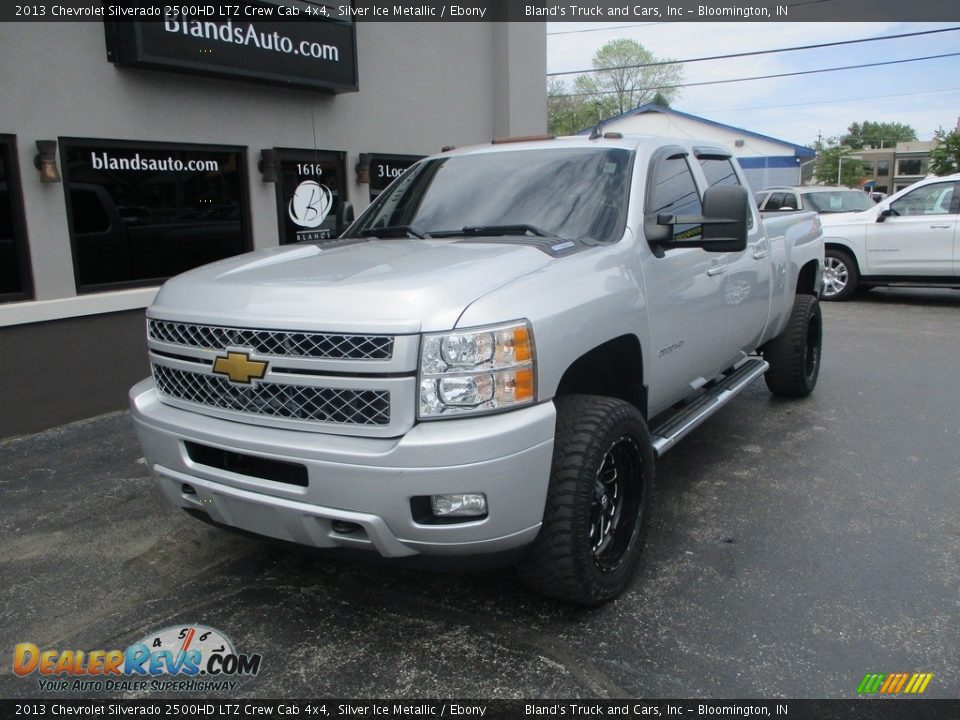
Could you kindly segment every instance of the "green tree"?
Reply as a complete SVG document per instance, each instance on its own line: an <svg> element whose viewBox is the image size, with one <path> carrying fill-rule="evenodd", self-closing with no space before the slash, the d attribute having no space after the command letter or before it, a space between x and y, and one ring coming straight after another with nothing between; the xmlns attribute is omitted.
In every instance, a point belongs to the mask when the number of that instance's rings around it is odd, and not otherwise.
<svg viewBox="0 0 960 720"><path fill-rule="evenodd" d="M670 107L670 101L661 91L657 91L651 101L654 104L659 105L663 107Z"/></svg>
<svg viewBox="0 0 960 720"><path fill-rule="evenodd" d="M818 183L833 186L837 186L838 168L841 172L840 185L846 187L858 187L863 175L863 165L862 161L850 155L856 155L856 149L843 143L839 137L817 141L813 145L817 152L814 168L814 175Z"/></svg>
<svg viewBox="0 0 960 720"><path fill-rule="evenodd" d="M658 93L669 102L679 94L678 88L662 87L680 83L683 78L683 65L668 58L659 58L632 39L622 38L605 43L593 56L592 64L595 71L590 76L598 91L613 97L618 113L652 101Z"/></svg>
<svg viewBox="0 0 960 720"><path fill-rule="evenodd" d="M633 39L619 39L607 43L596 52L592 59L593 72L581 75L569 84L556 78L550 79L547 90L548 100L548 127L553 134L571 134L608 117L649 102L667 105L678 97L680 89L661 87L680 83L683 78L683 65L670 59L658 58ZM650 67L651 63L666 63Z"/></svg>
<svg viewBox="0 0 960 720"><path fill-rule="evenodd" d="M937 144L930 153L929 170L936 175L940 176L952 174L960 171L960 132L955 130L948 133L941 127L936 132L934 138Z"/></svg>
<svg viewBox="0 0 960 720"><path fill-rule="evenodd" d="M853 149L874 148L894 148L898 142L911 141L917 141L916 131L909 125L893 122L881 122L865 121L861 123L855 122L847 128L847 133L840 138L840 143Z"/></svg>
<svg viewBox="0 0 960 720"><path fill-rule="evenodd" d="M548 131L555 135L568 135L573 134L586 127L597 122L601 109L595 106L593 101L579 94L575 88L571 89L562 81L558 79L551 79L548 84L547 94L548 106Z"/></svg>

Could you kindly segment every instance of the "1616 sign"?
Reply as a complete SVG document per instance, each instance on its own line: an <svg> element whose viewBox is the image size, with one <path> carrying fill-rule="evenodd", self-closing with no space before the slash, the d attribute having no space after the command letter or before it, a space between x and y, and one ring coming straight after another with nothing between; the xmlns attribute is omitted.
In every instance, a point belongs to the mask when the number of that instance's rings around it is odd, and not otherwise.
<svg viewBox="0 0 960 720"><path fill-rule="evenodd" d="M278 174L277 191L278 215L281 243L309 242L327 239L338 236L343 229L340 218L342 202L346 195L345 155L341 152L319 150L277 149Z"/></svg>

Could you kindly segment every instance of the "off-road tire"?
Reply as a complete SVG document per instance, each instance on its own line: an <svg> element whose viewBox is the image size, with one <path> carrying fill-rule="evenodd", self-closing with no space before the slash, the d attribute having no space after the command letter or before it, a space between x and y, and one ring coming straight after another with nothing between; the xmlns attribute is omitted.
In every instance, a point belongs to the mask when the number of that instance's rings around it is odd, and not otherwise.
<svg viewBox="0 0 960 720"><path fill-rule="evenodd" d="M530 550L517 568L523 582L536 591L572 603L595 605L616 597L630 582L641 553L654 489L654 454L647 428L640 412L627 402L602 396L572 395L556 399L557 417L551 474L542 527ZM615 483L620 483L621 471L624 477L620 499L606 500L615 486L602 481L610 476L611 467L617 471ZM615 516L603 532L603 520L596 513L606 516L612 503ZM594 538L606 538L604 543Z"/></svg>
<svg viewBox="0 0 960 720"><path fill-rule="evenodd" d="M860 278L855 259L847 252L830 246L825 251L825 272L843 272L843 287L833 294L827 294L829 291L828 284L825 283L822 295L825 301L843 301L849 299L858 289Z"/></svg>
<svg viewBox="0 0 960 720"><path fill-rule="evenodd" d="M805 397L812 392L817 383L822 353L822 316L818 300L815 296L802 294L796 296L790 318L784 331L764 346L763 354L770 366L764 377L769 390L776 396L796 398Z"/></svg>

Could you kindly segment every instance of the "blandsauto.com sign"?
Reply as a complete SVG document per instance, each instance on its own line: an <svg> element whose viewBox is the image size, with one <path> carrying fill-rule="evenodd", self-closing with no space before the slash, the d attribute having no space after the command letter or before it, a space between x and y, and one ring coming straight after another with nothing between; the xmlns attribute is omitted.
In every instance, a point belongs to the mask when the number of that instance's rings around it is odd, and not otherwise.
<svg viewBox="0 0 960 720"><path fill-rule="evenodd" d="M316 19L309 22L281 21L223 17L197 18L176 15L153 21L106 23L108 58L119 66L130 66L225 77L335 92L354 91L358 89L354 26L350 21ZM254 4L270 9L271 3L264 0Z"/></svg>

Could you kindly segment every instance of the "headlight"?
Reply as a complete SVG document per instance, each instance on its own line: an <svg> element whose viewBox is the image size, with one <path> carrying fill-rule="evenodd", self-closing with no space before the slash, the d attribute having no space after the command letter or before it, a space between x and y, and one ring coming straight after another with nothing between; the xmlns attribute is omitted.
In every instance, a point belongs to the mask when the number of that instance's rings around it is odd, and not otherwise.
<svg viewBox="0 0 960 720"><path fill-rule="evenodd" d="M424 335L421 349L419 417L425 419L458 415L486 413L532 403L535 398L536 381L532 334L528 323L524 321L508 325Z"/></svg>

